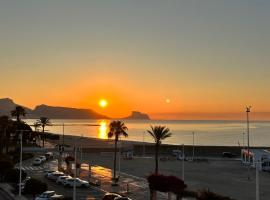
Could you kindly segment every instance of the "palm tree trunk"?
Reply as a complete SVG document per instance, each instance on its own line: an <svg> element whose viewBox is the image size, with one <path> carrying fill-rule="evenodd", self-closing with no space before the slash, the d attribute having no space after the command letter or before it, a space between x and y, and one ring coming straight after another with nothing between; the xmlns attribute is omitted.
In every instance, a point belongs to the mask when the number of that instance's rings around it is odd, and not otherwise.
<svg viewBox="0 0 270 200"><path fill-rule="evenodd" d="M43 148L44 146L44 139L45 141L44 132L44 128L46 127L42 126L43 130L43 138L42 136L43 144Z"/></svg>
<svg viewBox="0 0 270 200"><path fill-rule="evenodd" d="M158 160L159 149L159 145L160 144L156 143L155 150L155 164L156 162L155 169L155 174L158 174L158 170L159 166L157 165L159 165Z"/></svg>
<svg viewBox="0 0 270 200"><path fill-rule="evenodd" d="M117 149L117 139L115 135L115 143L114 156L114 176L113 174L114 181L116 178L116 155L117 151L116 153Z"/></svg>

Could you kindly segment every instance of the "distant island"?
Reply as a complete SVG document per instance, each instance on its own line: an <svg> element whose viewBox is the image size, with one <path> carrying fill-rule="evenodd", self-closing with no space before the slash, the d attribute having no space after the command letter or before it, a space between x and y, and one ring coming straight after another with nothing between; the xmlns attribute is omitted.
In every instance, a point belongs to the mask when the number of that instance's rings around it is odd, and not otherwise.
<svg viewBox="0 0 270 200"><path fill-rule="evenodd" d="M47 117L51 119L111 119L110 117L100 114L90 109L83 109L66 107L56 106L50 106L42 104L35 107L35 109L31 109L21 105L25 109L27 114L26 114L25 118L32 119L36 119L42 116ZM10 116L10 111L14 109L18 104L15 103L12 99L8 98L3 98L1 99L0 100L0 115L6 115ZM150 119L148 115L137 111L133 111L130 116L123 118L124 119L128 119L128 120L132 119L136 120L137 119L148 120Z"/></svg>
<svg viewBox="0 0 270 200"><path fill-rule="evenodd" d="M122 119L125 119L132 120L130 119L135 120L150 120L150 117L146 114L142 113L138 111L133 111L131 115L125 118Z"/></svg>

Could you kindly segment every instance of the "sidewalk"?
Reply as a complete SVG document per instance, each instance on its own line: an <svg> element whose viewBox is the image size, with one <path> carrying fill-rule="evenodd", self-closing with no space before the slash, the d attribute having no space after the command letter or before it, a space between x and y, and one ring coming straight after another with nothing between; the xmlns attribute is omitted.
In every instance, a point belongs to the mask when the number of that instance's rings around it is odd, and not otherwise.
<svg viewBox="0 0 270 200"><path fill-rule="evenodd" d="M13 189L9 184L5 183L0 183L0 190L2 190L4 194L4 197L0 195L0 199L4 199L9 200L13 199L14 200L26 200L28 199L23 196L19 197L17 194L17 196L12 193L12 189Z"/></svg>
<svg viewBox="0 0 270 200"><path fill-rule="evenodd" d="M91 167L91 177L99 180L101 183L100 189L107 192L116 192L129 197L134 200L145 200L150 199L150 194L147 181L145 178L138 177L122 172L120 172L120 178L118 184L118 186L113 186L111 185L112 181L111 182L112 174L112 170L104 167L95 165ZM158 199L160 200L167 199L167 194L163 193L158 193Z"/></svg>

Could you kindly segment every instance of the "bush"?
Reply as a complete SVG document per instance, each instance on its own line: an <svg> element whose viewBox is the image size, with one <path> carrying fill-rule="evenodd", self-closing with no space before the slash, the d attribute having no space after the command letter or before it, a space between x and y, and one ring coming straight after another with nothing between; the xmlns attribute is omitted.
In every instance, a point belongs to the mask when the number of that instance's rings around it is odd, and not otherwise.
<svg viewBox="0 0 270 200"><path fill-rule="evenodd" d="M7 170L5 174L4 181L10 183L19 183L19 177L20 173L19 169L10 169L8 170ZM23 181L26 177L27 175L23 170L22 172L22 179Z"/></svg>
<svg viewBox="0 0 270 200"><path fill-rule="evenodd" d="M24 189L24 192L27 194L32 194L34 198L37 195L42 193L46 191L48 187L46 183L42 182L41 181L37 179L32 178L30 179L26 182Z"/></svg>
<svg viewBox="0 0 270 200"><path fill-rule="evenodd" d="M201 190L203 191L199 191L197 197L198 200L232 200L231 198L219 195L219 194L214 193L209 190Z"/></svg>
<svg viewBox="0 0 270 200"><path fill-rule="evenodd" d="M184 190L187 186L184 183L184 181L174 176L166 176L162 175L152 174L147 178L149 185L150 190L154 190L162 192L171 192L177 195L178 195L182 194Z"/></svg>

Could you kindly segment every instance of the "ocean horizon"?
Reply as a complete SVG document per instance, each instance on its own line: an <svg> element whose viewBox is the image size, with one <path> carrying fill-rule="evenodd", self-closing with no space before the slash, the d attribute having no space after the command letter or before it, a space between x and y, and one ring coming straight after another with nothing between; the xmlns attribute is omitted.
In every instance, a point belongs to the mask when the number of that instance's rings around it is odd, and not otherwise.
<svg viewBox="0 0 270 200"><path fill-rule="evenodd" d="M123 120L128 128L129 137L120 139L125 140L153 143L153 140L147 132L150 128L151 125L164 125L171 129L172 135L173 136L163 141L163 144L183 145L181 144L189 145L193 145L193 132L194 134L194 144L197 145L230 146L247 146L247 126L246 121L236 120ZM107 139L108 126L111 120L68 119L52 119L51 122L53 126L48 126L45 128L47 132L63 135L63 130L65 135L71 135L105 139ZM250 121L250 146L270 146L270 121ZM25 122L30 125L34 123L37 119L25 119Z"/></svg>

